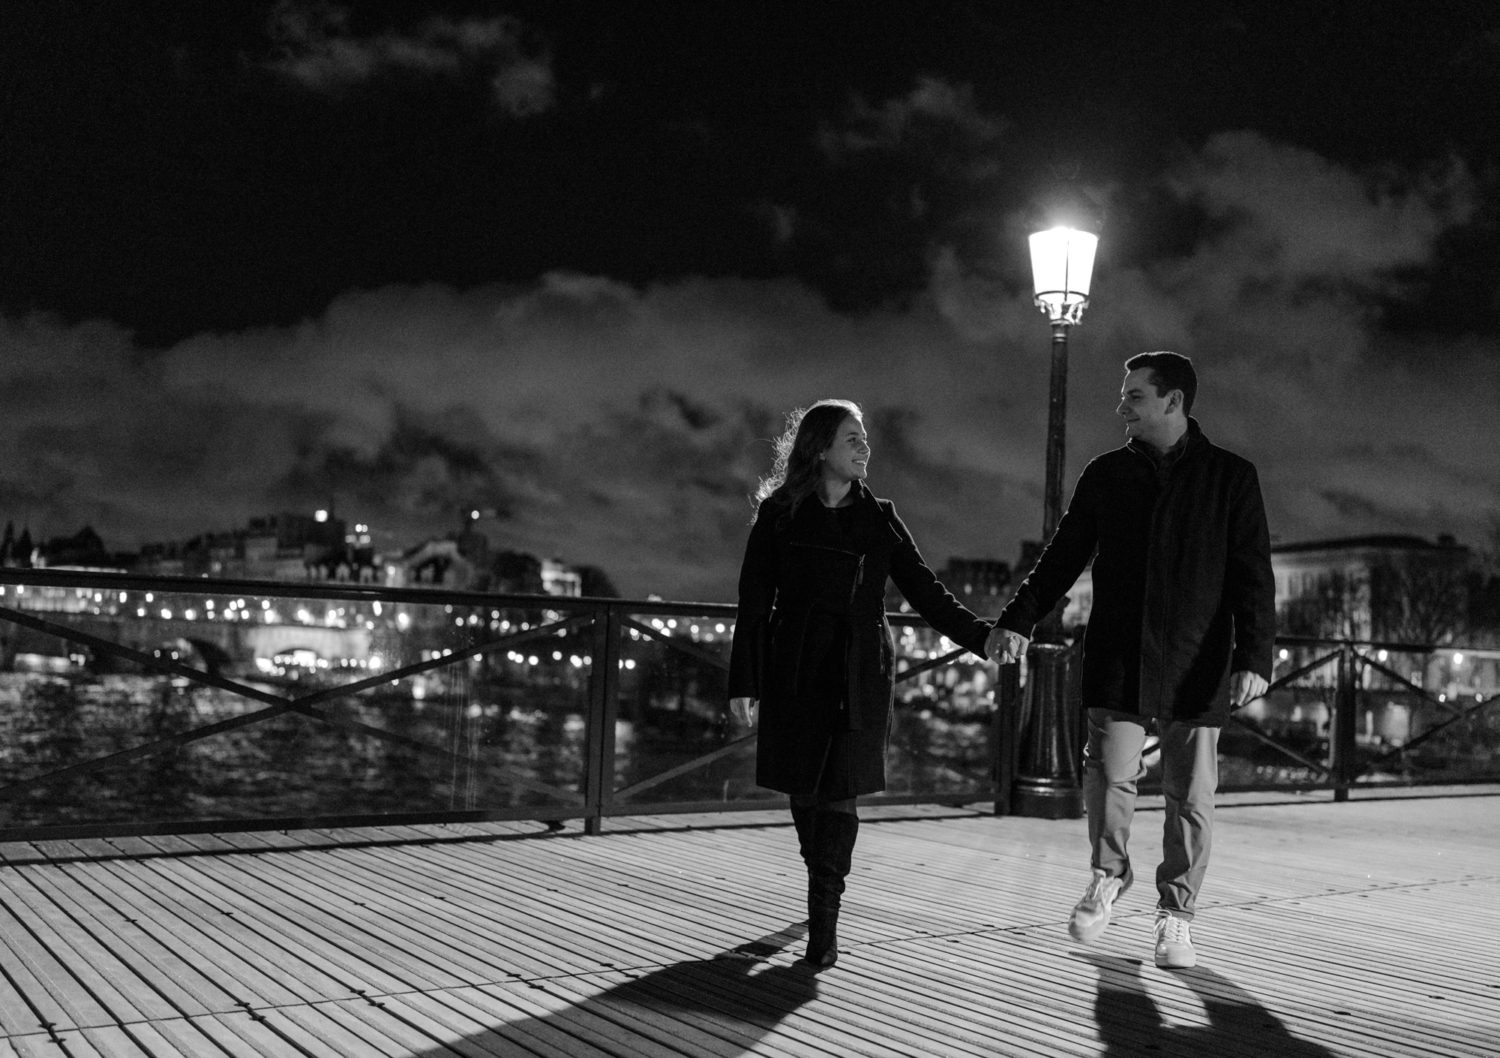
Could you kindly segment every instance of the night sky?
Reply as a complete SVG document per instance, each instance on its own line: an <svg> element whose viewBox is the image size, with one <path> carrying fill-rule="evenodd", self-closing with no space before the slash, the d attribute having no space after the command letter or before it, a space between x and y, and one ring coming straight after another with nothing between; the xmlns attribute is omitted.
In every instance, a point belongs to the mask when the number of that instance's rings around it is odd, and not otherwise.
<svg viewBox="0 0 1500 1058"><path fill-rule="evenodd" d="M234 527L255 514L333 506L391 548L455 528L473 507L494 544L604 567L628 595L732 599L755 486L787 408L832 395L861 401L869 415L874 491L894 499L933 566L954 555L1008 559L1040 528L1049 328L1031 304L1025 238L1061 200L1087 205L1102 238L1092 306L1072 338L1068 478L1124 436L1113 412L1124 358L1162 347L1193 355L1202 379L1196 414L1207 435L1258 463L1275 536L1285 541L1374 532L1443 533L1491 547L1500 506L1500 6L1492 3L648 3L139 3L18 0L0 8L0 514L47 536L92 524L116 548Z"/></svg>

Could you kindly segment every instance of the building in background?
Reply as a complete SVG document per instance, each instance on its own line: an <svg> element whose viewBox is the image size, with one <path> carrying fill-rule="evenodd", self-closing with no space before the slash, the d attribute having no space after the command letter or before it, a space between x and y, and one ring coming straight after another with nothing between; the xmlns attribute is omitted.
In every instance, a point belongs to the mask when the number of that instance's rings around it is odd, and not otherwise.
<svg viewBox="0 0 1500 1058"><path fill-rule="evenodd" d="M1279 628L1285 634L1440 644L1467 630L1470 583L1477 567L1474 553L1445 534L1434 542L1413 535L1372 535L1273 545L1272 557Z"/></svg>
<svg viewBox="0 0 1500 1058"><path fill-rule="evenodd" d="M377 584L379 578L368 525L359 524L349 529L343 521L322 510L311 515L289 512L252 518L243 529L201 534L186 541L145 544L132 566L135 572L150 575L289 582L328 581Z"/></svg>

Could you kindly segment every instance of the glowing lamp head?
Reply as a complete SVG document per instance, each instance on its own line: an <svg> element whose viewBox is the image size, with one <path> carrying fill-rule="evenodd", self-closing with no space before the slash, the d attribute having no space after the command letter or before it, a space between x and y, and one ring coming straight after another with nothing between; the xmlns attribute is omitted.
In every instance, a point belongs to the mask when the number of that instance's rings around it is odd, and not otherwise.
<svg viewBox="0 0 1500 1058"><path fill-rule="evenodd" d="M1077 323L1087 305L1094 260L1098 239L1094 234L1066 227L1058 227L1033 234L1029 238L1034 280L1036 305L1054 322Z"/></svg>

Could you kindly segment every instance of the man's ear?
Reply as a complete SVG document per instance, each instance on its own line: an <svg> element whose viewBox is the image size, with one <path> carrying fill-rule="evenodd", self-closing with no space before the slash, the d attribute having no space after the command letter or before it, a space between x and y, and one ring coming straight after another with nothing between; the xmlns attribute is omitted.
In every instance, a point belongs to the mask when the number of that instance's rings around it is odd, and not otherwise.
<svg viewBox="0 0 1500 1058"><path fill-rule="evenodd" d="M1174 389L1168 393L1168 404L1166 410L1168 415L1181 410L1185 401L1185 396L1182 390Z"/></svg>

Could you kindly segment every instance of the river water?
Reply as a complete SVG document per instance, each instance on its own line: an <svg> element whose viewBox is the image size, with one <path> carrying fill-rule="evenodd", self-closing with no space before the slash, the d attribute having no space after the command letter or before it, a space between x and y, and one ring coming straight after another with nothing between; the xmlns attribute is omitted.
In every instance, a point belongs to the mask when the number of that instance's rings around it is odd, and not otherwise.
<svg viewBox="0 0 1500 1058"><path fill-rule="evenodd" d="M583 790L588 675L528 679L485 678L458 666L442 679L410 681L319 705L343 727L288 713L80 775L48 780L0 795L0 826L222 819L279 819L564 805ZM0 673L0 784L5 786L256 712L263 704L229 692L159 675ZM621 789L743 736L724 708L721 688L677 680L625 686L617 724L614 789ZM898 709L889 768L892 793L965 789L984 779L988 769L988 723L983 714L950 716L939 703L918 696ZM737 752L657 786L644 799L661 802L738 800L773 796L753 785L753 750Z"/></svg>

